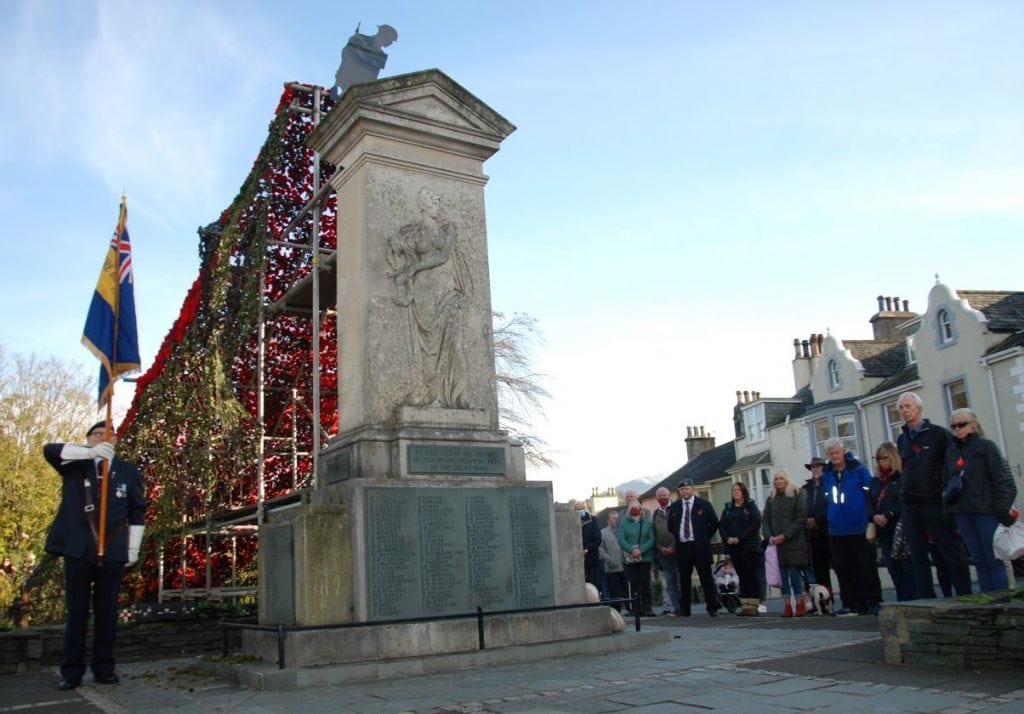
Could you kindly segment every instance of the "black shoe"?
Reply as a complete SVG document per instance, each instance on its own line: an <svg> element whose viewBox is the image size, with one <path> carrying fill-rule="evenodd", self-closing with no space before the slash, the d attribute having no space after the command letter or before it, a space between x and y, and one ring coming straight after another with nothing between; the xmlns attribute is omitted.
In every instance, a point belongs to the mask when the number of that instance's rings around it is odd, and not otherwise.
<svg viewBox="0 0 1024 714"><path fill-rule="evenodd" d="M94 682L100 684L115 684L119 683L119 677L115 674L109 674L105 675L94 675Z"/></svg>
<svg viewBox="0 0 1024 714"><path fill-rule="evenodd" d="M708 611L709 618L710 617L717 617L717 609L713 609Z"/></svg>
<svg viewBox="0 0 1024 714"><path fill-rule="evenodd" d="M58 689L62 691L68 691L77 688L80 684L82 680L67 678L61 678L58 684Z"/></svg>

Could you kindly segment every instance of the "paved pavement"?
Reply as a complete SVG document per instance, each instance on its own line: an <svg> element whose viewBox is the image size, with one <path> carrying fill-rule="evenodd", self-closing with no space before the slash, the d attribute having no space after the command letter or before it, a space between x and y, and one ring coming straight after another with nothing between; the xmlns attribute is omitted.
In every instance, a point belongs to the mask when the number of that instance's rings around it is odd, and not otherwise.
<svg viewBox="0 0 1024 714"><path fill-rule="evenodd" d="M854 712L1014 712L1024 712L1024 682L1019 673L885 665L875 617L782 619L778 614L753 618L696 614L690 618L645 618L644 627L667 628L673 639L641 651L576 656L528 663L390 680L272 692L242 689L201 670L188 658L119 665L120 685L85 684L73 692L57 692L55 670L0 677L0 713L135 712L142 714L218 712L291 712L470 713L633 712L648 713L701 711L766 713L799 711Z"/></svg>

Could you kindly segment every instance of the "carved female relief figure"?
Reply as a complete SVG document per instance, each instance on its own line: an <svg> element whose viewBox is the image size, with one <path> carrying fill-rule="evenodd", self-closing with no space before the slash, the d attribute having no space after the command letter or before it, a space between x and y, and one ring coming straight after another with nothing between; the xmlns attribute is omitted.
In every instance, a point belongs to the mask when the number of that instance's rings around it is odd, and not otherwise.
<svg viewBox="0 0 1024 714"><path fill-rule="evenodd" d="M442 206L440 197L424 187L417 194L418 217L416 221L405 225L389 240L387 257L396 291L395 303L404 309L409 329L408 339L409 353L419 382L406 398L408 405L465 408L469 406L465 393L467 382L463 337L464 300L472 290L472 279L458 242L457 229Z"/></svg>

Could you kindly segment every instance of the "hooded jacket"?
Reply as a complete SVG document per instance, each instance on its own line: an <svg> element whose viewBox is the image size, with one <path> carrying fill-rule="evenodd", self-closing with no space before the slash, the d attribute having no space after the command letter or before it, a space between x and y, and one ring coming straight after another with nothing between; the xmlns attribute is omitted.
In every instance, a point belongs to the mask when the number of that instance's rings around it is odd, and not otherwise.
<svg viewBox="0 0 1024 714"><path fill-rule="evenodd" d="M827 516L830 535L838 536L865 535L869 508L867 493L872 477L868 469L853 457L852 453L846 452L844 468L839 474L831 462L825 465L822 476L827 502Z"/></svg>

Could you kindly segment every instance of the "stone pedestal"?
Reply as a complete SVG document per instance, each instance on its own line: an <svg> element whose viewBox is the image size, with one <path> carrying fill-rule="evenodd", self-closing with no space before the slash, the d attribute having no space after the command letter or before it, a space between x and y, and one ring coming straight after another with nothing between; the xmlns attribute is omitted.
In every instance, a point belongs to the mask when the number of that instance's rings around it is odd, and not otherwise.
<svg viewBox="0 0 1024 714"><path fill-rule="evenodd" d="M487 255L483 165L515 127L441 72L432 70L351 87L312 134L308 143L338 169L331 180L338 194L337 312L339 348L339 434L322 454L316 488L295 508L270 514L261 529L260 623L303 627L466 615L480 607L489 612L585 603L579 520L573 512L553 507L550 482L526 482L522 448L499 429ZM546 641L611 633L614 618L586 613L556 629L543 624L558 617L548 614L525 626L518 620L493 620L489 628L513 628L508 638L495 631L495 642ZM295 633L293 643L316 638L309 664L340 661L337 654L355 648L348 634L337 646L321 644L330 634ZM424 633L428 651L440 626L395 624L378 636L401 644ZM401 655L403 647L356 646L368 659ZM261 656L267 646L262 635L252 635L247 646ZM460 635L452 646L438 642L438 651L460 651L468 647Z"/></svg>

